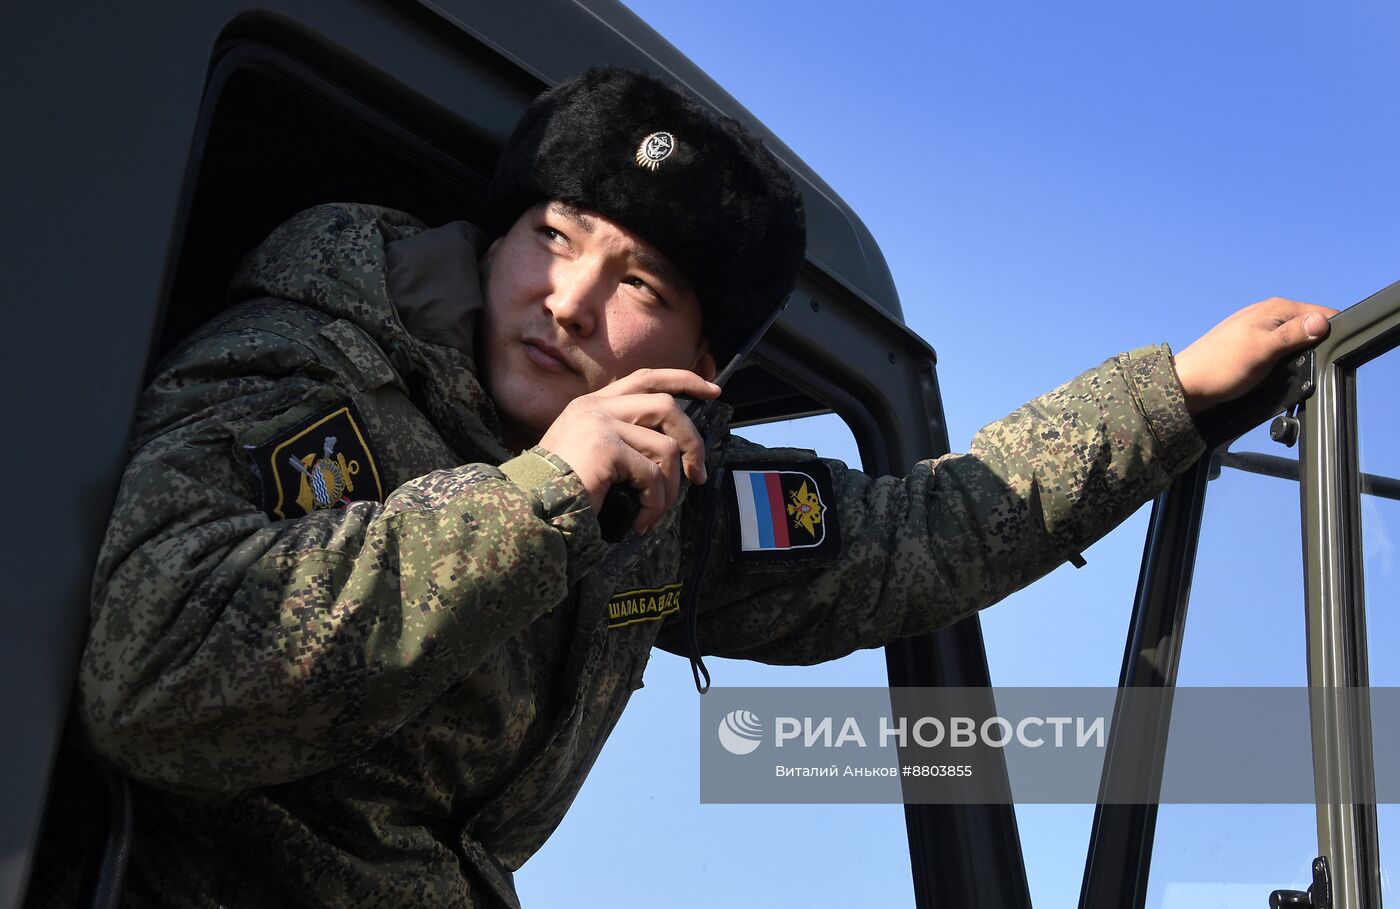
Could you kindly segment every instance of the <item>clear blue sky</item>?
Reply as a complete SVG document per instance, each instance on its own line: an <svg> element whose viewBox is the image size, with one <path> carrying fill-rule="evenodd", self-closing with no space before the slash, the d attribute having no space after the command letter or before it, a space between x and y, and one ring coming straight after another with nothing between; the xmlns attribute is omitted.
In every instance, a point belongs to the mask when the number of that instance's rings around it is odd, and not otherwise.
<svg viewBox="0 0 1400 909"><path fill-rule="evenodd" d="M629 5L782 137L864 219L887 257L910 325L936 347L951 440L963 447L978 427L1117 351L1162 340L1180 348L1237 307L1274 294L1344 307L1399 278L1400 86L1392 62L1400 32L1400 7L1379 2L975 3L826 3L630 0ZM526 905L893 906L912 904L902 814L889 806L698 806L695 697L685 663L659 654L596 772L555 838L518 875ZM1280 482L1233 475L1213 489L1182 666L1182 684L1302 684L1301 584L1275 567L1297 557L1296 491ZM1111 685L1116 681L1146 512L1089 551L1086 570L1064 569L983 615L995 683L1006 685ZM1310 807L1163 809L1149 906L1263 906L1270 888L1299 884L1315 850ZM1076 904L1090 809L1070 806L1018 810L1035 904L1042 909ZM787 671L715 665L716 684L883 684L883 656L873 652L818 670ZM849 443L822 427L800 436L824 453L855 459Z"/></svg>

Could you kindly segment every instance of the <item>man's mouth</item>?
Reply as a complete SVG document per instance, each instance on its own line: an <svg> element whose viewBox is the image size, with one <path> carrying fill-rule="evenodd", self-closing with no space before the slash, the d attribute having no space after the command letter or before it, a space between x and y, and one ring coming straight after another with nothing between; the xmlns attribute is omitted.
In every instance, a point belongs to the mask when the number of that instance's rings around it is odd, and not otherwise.
<svg viewBox="0 0 1400 909"><path fill-rule="evenodd" d="M522 343L527 357L533 364L546 371L558 374L575 374L575 370L559 349L540 340L524 339Z"/></svg>

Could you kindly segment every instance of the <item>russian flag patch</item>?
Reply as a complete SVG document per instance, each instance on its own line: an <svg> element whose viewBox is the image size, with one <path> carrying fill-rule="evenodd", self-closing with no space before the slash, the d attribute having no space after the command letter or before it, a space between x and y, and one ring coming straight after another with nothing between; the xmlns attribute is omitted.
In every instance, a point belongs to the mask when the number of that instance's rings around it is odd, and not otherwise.
<svg viewBox="0 0 1400 909"><path fill-rule="evenodd" d="M832 479L828 467L819 461L785 465L763 464L726 464L726 480L732 553L736 559L765 560L813 559L834 557L840 547Z"/></svg>

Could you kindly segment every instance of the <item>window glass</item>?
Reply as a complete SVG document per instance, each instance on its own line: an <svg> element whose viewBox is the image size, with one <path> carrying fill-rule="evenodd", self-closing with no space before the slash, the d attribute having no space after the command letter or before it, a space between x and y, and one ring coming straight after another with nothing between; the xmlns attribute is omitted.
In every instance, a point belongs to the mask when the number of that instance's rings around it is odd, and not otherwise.
<svg viewBox="0 0 1400 909"><path fill-rule="evenodd" d="M1150 509L1147 505L1083 553L1087 565L1079 570L1068 564L979 614L992 681L995 686L1114 687L1118 681ZM1066 904L1066 895L1080 892L1094 813L1092 804L1022 804L1014 806L1032 905L1049 908Z"/></svg>
<svg viewBox="0 0 1400 909"><path fill-rule="evenodd" d="M1305 686L1307 682L1305 606L1302 577L1299 490L1297 482L1225 468L1208 487L1177 683L1179 687L1232 686ZM1150 909L1185 909L1204 905L1248 909L1266 905L1274 889L1306 889L1311 880L1310 863L1317 850L1315 806L1307 803L1284 805L1161 805L1157 817L1146 905ZM1297 451L1272 442L1263 426L1236 441L1230 449L1296 459ZM1280 747L1291 742L1308 749L1309 730L1280 731ZM1169 732L1166 760L1170 776L1176 741Z"/></svg>
<svg viewBox="0 0 1400 909"><path fill-rule="evenodd" d="M524 905L659 905L705 909L718 905L846 905L913 906L913 888L903 807L898 805L703 805L699 803L698 699L687 660L656 649L648 665L643 688L635 694L567 817L542 850L515 876ZM715 686L888 686L884 653L876 648L813 667L776 667L734 660L706 659ZM860 464L856 443L844 423L832 415L739 429L738 434L762 445L810 448L852 464Z"/></svg>
<svg viewBox="0 0 1400 909"><path fill-rule="evenodd" d="M1360 499L1362 574L1370 683L1374 687L1400 685L1400 662L1390 657L1400 645L1400 568L1397 564L1396 544L1400 541L1400 501L1381 494L1361 494ZM1363 474L1400 481L1400 428L1397 424L1396 389L1400 387L1400 351L1392 351L1359 367L1355 375L1358 463ZM1382 894L1388 898L1391 892L1390 877L1400 863L1400 806L1384 804L1377 806L1377 821L1380 844ZM1389 494L1389 489L1376 489Z"/></svg>

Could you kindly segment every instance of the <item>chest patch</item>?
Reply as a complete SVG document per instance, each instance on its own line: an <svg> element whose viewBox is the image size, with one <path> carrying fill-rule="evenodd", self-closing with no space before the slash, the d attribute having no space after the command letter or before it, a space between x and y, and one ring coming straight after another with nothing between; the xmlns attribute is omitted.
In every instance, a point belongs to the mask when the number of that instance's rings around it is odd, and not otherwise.
<svg viewBox="0 0 1400 909"><path fill-rule="evenodd" d="M680 607L682 583L677 582L658 587L639 589L615 593L608 603L608 628L617 628L640 622L660 620L678 611Z"/></svg>
<svg viewBox="0 0 1400 909"><path fill-rule="evenodd" d="M351 404L346 403L301 423L269 441L249 449L252 470L260 482L261 509L274 520L300 517L321 510L343 507L353 501L383 501L383 492L371 445Z"/></svg>
<svg viewBox="0 0 1400 909"><path fill-rule="evenodd" d="M828 467L818 461L789 465L730 465L726 475L731 553L736 560L759 561L794 560L824 560L835 557L840 550L833 482Z"/></svg>

